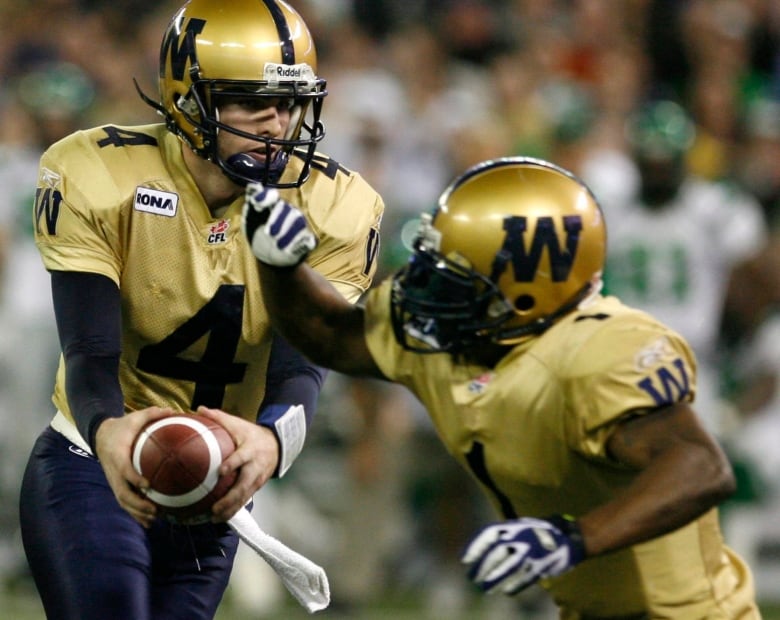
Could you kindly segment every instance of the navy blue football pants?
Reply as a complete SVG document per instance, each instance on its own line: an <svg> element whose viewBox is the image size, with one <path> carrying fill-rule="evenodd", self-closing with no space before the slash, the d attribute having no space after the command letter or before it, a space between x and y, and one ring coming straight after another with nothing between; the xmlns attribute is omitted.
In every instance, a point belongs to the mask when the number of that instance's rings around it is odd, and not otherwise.
<svg viewBox="0 0 780 620"><path fill-rule="evenodd" d="M113 494L98 461L75 446L54 430L47 428L39 437L32 451L23 479L20 503L21 532L27 559L49 620L212 620L228 583L238 543L236 534L226 525L209 523L195 526L179 526L158 518L148 531L120 507Z"/></svg>

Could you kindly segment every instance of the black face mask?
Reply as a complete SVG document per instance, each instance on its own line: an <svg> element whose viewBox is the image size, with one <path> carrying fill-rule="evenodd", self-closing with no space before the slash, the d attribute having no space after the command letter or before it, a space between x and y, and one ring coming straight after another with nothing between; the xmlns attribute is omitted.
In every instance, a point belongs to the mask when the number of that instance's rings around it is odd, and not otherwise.
<svg viewBox="0 0 780 620"><path fill-rule="evenodd" d="M405 268L398 272L394 278L391 302L391 317L396 338L401 345L408 350L424 353L448 352L456 353L491 341L492 330L514 316L497 287L485 277L471 270L430 252L418 249ZM505 307L503 314L489 316L488 307Z"/></svg>

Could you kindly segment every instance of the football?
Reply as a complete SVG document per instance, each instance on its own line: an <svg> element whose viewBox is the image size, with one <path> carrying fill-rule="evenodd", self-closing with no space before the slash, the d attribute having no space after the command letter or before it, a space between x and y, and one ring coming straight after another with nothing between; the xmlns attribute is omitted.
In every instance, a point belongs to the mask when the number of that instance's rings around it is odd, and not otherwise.
<svg viewBox="0 0 780 620"><path fill-rule="evenodd" d="M135 469L149 481L150 487L144 494L158 506L164 516L174 522L190 524L206 522L210 519L210 507L225 494L235 481L236 471L223 477L218 474L219 465L236 449L231 436L222 426L211 420L190 415L176 415L152 422L143 428L134 442L132 453L132 462Z"/></svg>

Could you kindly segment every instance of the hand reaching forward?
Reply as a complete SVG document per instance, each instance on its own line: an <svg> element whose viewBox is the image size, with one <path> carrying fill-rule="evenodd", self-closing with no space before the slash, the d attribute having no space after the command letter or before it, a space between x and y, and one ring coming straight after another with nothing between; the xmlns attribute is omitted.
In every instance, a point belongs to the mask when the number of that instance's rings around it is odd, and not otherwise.
<svg viewBox="0 0 780 620"><path fill-rule="evenodd" d="M242 227L256 258L266 264L277 267L291 267L301 263L317 244L316 236L310 229L302 212L282 199L275 188L266 188L260 183L249 183L246 189L245 200L242 215Z"/></svg>
<svg viewBox="0 0 780 620"><path fill-rule="evenodd" d="M524 518L493 524L480 531L469 544L461 559L463 563L469 565L469 578L486 592L500 591L506 594L515 594L544 578L558 576L569 570L585 558L585 549L576 523L556 515L548 519Z"/></svg>

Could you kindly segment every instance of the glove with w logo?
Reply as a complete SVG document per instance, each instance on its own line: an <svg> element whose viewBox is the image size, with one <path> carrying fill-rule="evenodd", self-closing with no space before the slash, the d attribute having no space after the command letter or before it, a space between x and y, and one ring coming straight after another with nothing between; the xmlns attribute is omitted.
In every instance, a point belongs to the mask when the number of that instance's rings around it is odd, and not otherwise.
<svg viewBox="0 0 780 620"><path fill-rule="evenodd" d="M257 259L266 264L277 267L292 267L301 263L317 244L317 238L308 226L306 219L301 211L281 198L276 189L264 187L261 183L248 183L246 190L245 201L242 214L242 228Z"/></svg>
<svg viewBox="0 0 780 620"><path fill-rule="evenodd" d="M515 594L544 578L561 575L586 558L586 554L582 538L576 523L556 514L548 519L524 518L493 524L480 531L469 544L462 558L462 562L469 566L469 578L486 592L500 591L510 595Z"/></svg>

